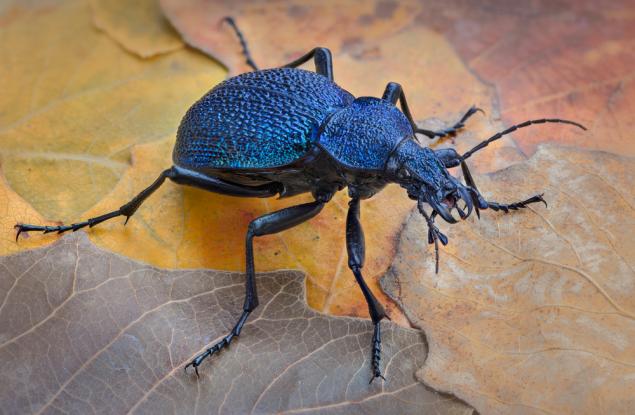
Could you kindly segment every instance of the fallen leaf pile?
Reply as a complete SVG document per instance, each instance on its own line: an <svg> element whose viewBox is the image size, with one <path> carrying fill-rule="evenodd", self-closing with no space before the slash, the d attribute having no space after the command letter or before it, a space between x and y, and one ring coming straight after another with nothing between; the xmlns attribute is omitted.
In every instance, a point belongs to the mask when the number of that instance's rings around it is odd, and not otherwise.
<svg viewBox="0 0 635 415"><path fill-rule="evenodd" d="M539 205L511 214L483 211L481 220L472 219L458 225L446 227L450 243L441 253L440 273L434 274L434 255L427 247L425 223L417 213L411 216L401 237L395 263L381 285L403 308L408 318L426 333L431 353L417 375L423 383L438 390L454 394L485 414L564 414L626 414L635 411L635 291L635 196L632 184L635 179L635 159L606 153L544 146L529 161L491 175L475 178L489 200L512 201L544 191L549 207Z"/></svg>
<svg viewBox="0 0 635 415"><path fill-rule="evenodd" d="M471 415L472 409L456 400L435 393L417 382L413 372L425 360L426 348L421 332L383 322L383 363L386 382L369 383L371 373L369 355L373 327L369 320L326 316L307 308L302 273L285 271L258 276L258 286L261 302L232 346L200 366L201 378L182 370L193 356L228 332L240 314L244 292L244 274L204 270L165 270L149 266L94 247L83 231L63 238L48 247L0 258L0 268L5 276L0 287L0 393L1 413L149 413L292 414L309 413L336 414L379 412L384 413L417 414L423 409L441 414Z"/></svg>

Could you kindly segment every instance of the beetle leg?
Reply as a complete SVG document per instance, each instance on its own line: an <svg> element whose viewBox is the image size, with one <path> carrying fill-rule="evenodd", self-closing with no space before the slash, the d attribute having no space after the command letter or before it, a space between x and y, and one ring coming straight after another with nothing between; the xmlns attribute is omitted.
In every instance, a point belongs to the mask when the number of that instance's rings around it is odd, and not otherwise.
<svg viewBox="0 0 635 415"><path fill-rule="evenodd" d="M223 21L228 23L232 28L237 36L242 48L242 52L245 57L247 64L255 71L260 70L256 64L251 56L245 39L242 33L238 27L233 17L228 16L223 19Z"/></svg>
<svg viewBox="0 0 635 415"><path fill-rule="evenodd" d="M372 342L372 375L371 382L378 377L385 379L380 370L381 348L381 343L380 322L386 315L383 307L377 300L367 285L361 273L365 256L365 247L363 230L359 220L360 212L360 200L354 197L349 203L346 226L346 236L348 256L349 257L348 266L352 271L360 287L368 305L371 319L374 325L374 330Z"/></svg>
<svg viewBox="0 0 635 415"><path fill-rule="evenodd" d="M464 123L473 115L477 112L485 112L481 109L473 106L462 116L460 120L451 127L443 130L437 131L428 130L419 128L416 124L408 106L404 91L400 84L393 82L389 82L386 87L382 96L382 98L390 102L394 105L399 101L402 111L410 123L415 133L426 135L428 138L433 139L437 137L442 137L456 133L456 131L464 127Z"/></svg>
<svg viewBox="0 0 635 415"><path fill-rule="evenodd" d="M281 67L286 68L295 68L307 62L311 59L313 59L315 64L316 72L317 73L325 76L332 81L334 80L333 71L332 56L329 49L321 47L317 47L301 57Z"/></svg>
<svg viewBox="0 0 635 415"><path fill-rule="evenodd" d="M169 178L176 183L186 185L217 193L233 196L246 197L272 197L279 193L282 189L280 185L274 182L257 186L248 186L230 182L223 179L180 167L174 166L173 168L175 175Z"/></svg>
<svg viewBox="0 0 635 415"><path fill-rule="evenodd" d="M261 216L250 222L246 237L246 292L242 315L230 333L198 355L189 363L184 368L193 366L198 376L198 367L206 358L211 356L230 344L234 337L238 337L249 315L259 305L255 280L255 273L253 249L253 237L274 234L293 227L314 217L321 211L326 201L320 200L287 208Z"/></svg>
<svg viewBox="0 0 635 415"><path fill-rule="evenodd" d="M166 178L173 178L176 174L173 167L162 172L155 182L141 192L130 201L117 210L97 217L91 218L85 221L68 225L52 226L43 226L24 224L18 224L14 226L17 230L16 241L22 232L37 231L41 231L44 233L49 233L53 232L62 233L70 230L75 231L87 226L92 227L107 220L120 216L126 216L126 222L136 211L147 198L163 184Z"/></svg>
<svg viewBox="0 0 635 415"><path fill-rule="evenodd" d="M500 204L496 202L484 201L487 203L487 207L495 211L503 210L506 214L511 210L518 210L522 208L526 208L528 204L540 202L544 203L547 208L547 203L542 196L545 194L539 194L527 199L526 200L509 204Z"/></svg>
<svg viewBox="0 0 635 415"><path fill-rule="evenodd" d="M433 139L437 137L441 138L450 135L454 135L457 131L465 126L465 122L473 115L477 112L480 112L484 114L484 111L478 107L472 106L468 110L461 118L458 122L455 123L452 127L437 131L435 131L417 128L414 132L426 135L428 138Z"/></svg>

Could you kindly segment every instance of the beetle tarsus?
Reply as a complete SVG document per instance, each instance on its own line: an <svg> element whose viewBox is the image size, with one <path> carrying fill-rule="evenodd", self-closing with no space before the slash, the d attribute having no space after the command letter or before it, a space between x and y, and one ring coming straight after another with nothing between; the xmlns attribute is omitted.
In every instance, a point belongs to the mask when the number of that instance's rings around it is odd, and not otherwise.
<svg viewBox="0 0 635 415"><path fill-rule="evenodd" d="M204 360L219 352L224 348L229 346L234 338L239 336L240 332L250 313L250 311L243 311L243 313L238 321L230 333L198 355L189 363L185 367L184 369L187 374L187 368L191 366L194 368L198 378L199 376L198 368Z"/></svg>
<svg viewBox="0 0 635 415"><path fill-rule="evenodd" d="M495 202L486 202L489 208L495 211L502 211L508 214L510 210L518 210L524 208L528 205L532 203L537 203L541 202L545 204L546 208L548 205L546 201L543 197L545 193L536 195L526 200L509 204L502 204Z"/></svg>
<svg viewBox="0 0 635 415"><path fill-rule="evenodd" d="M452 135L455 135L458 130L465 127L465 122L473 115L478 112L485 113L482 109L477 107L473 105L468 110L461 118L458 122L455 123L452 127L437 131L416 128L415 133L419 133L425 135L431 139L437 138L441 138Z"/></svg>
<svg viewBox="0 0 635 415"><path fill-rule="evenodd" d="M380 322L377 322L374 326L374 330L372 344L372 369L373 375L369 382L370 385L376 378L380 378L386 380L384 376L382 375L380 366L381 354L381 341Z"/></svg>

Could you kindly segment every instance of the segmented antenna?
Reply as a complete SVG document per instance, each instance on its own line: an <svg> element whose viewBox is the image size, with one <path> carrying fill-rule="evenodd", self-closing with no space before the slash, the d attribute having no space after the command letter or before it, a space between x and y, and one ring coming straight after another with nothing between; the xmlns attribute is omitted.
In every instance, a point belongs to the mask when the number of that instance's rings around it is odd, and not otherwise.
<svg viewBox="0 0 635 415"><path fill-rule="evenodd" d="M512 132L518 129L526 127L533 124L552 123L561 123L573 125L582 129L587 130L584 126L576 122L568 120L558 119L539 119L537 120L529 120L519 124L514 125L503 131L496 134L484 141L477 145L473 148L465 153L461 157L461 161L462 161L468 158L474 153L488 146L491 142L495 141Z"/></svg>

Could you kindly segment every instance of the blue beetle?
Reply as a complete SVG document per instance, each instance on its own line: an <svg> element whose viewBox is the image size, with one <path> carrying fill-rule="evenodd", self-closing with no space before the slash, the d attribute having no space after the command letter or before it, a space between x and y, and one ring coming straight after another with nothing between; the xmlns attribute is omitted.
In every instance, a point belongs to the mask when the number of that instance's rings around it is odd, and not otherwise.
<svg viewBox="0 0 635 415"><path fill-rule="evenodd" d="M185 368L193 366L198 376L198 366L207 358L230 344L240 333L250 313L258 306L252 241L254 237L277 233L295 226L317 215L337 191L347 188L350 199L346 225L346 241L350 268L367 302L374 327L372 342L371 381L382 376L380 368L381 341L380 322L387 315L363 279L364 237L359 218L361 200L370 198L389 183L396 183L405 189L409 197L415 201L428 226L428 242L435 245L436 269L438 273L438 241L446 245L448 241L433 222L437 214L450 224L466 218L474 211L479 215L479 209L515 210L536 202L546 203L540 194L516 203L504 204L487 201L480 194L465 162L473 153L514 130L538 123L558 122L585 128L576 122L558 119L531 120L511 127L491 137L461 156L453 149L432 150L417 142L416 133L432 138L454 134L478 109L472 106L451 129L432 131L418 128L409 109L402 86L392 82L387 85L381 98L355 97L334 82L331 53L327 48L317 48L281 68L258 70L250 56L242 35L231 19L227 19L239 36L248 63L255 70L226 80L207 93L187 111L178 129L172 167L162 172L155 182L117 210L79 223L59 226L16 225L18 233L31 231L62 232L93 226L114 217L126 216L126 223L148 196L158 189L167 178L177 183L227 195L243 197L285 197L310 192L315 201L290 207L258 217L249 224L246 236L246 293L242 314L229 334L197 356ZM446 170L460 165L463 171L464 185ZM312 59L315 64L315 73L297 68Z"/></svg>

